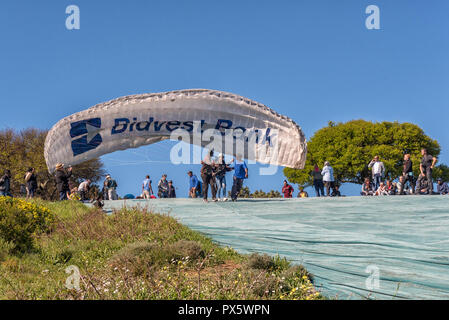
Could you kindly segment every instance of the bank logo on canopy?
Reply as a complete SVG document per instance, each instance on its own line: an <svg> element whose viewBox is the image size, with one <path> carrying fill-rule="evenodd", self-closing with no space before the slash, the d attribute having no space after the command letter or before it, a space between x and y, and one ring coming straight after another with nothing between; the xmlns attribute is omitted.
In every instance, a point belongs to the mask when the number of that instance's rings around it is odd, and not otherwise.
<svg viewBox="0 0 449 320"><path fill-rule="evenodd" d="M94 118L71 123L70 135L72 139L71 148L72 146L73 156L77 156L89 151L97 148L102 142L102 138L100 134L101 126L101 118Z"/></svg>

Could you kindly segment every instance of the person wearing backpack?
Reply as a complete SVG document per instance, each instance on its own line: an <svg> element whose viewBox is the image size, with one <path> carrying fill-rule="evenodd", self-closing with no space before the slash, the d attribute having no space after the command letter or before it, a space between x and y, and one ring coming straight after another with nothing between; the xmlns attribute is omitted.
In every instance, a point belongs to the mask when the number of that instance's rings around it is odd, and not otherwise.
<svg viewBox="0 0 449 320"><path fill-rule="evenodd" d="M10 192L11 178L11 174L10 170L5 170L5 171L4 175L0 178L0 196L12 197L12 195Z"/></svg>
<svg viewBox="0 0 449 320"><path fill-rule="evenodd" d="M27 196L26 194L26 199L30 199L34 198L36 190L37 190L38 183L37 185L37 179L34 168L29 168L25 176L26 188Z"/></svg>

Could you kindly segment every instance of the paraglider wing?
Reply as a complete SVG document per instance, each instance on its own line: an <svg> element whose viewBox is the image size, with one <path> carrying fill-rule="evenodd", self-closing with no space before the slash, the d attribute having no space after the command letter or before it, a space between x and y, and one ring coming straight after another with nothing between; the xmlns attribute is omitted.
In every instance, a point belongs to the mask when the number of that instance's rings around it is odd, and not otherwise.
<svg viewBox="0 0 449 320"><path fill-rule="evenodd" d="M306 141L300 127L292 120L279 114L266 106L235 94L205 89L192 89L159 93L128 96L100 104L62 119L49 131L45 145L45 158L49 171L53 173L56 163L74 165L115 151L138 147L169 139L174 131L184 130L191 135L195 135L196 124L200 124L201 132L208 129L215 129L221 132L232 129L242 132L256 132L261 137L257 139L256 153L247 158L263 163L268 163L295 168L304 168L306 156ZM192 139L191 143L206 146L206 142ZM276 152L268 150L272 148L272 140L276 140ZM236 155L237 151L231 150L228 154ZM240 139L234 137L234 142Z"/></svg>

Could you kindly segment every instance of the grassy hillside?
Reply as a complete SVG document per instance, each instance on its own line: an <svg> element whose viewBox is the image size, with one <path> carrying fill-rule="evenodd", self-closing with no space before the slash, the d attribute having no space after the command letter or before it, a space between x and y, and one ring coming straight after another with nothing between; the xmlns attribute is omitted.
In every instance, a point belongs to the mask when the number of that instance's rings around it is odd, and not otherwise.
<svg viewBox="0 0 449 320"><path fill-rule="evenodd" d="M263 255L242 255L230 248L220 247L207 237L184 226L169 216L135 209L123 209L108 216L99 210L87 207L80 203L72 202L55 203L38 201L39 208L48 208L51 214L46 221L48 228L39 228L32 233L31 245L17 246L16 242L22 241L17 233L11 233L9 238L0 235L0 299L323 299L314 289L311 277L302 266L293 266L285 259ZM23 224L21 209L24 205L15 211L0 209L0 228L14 231L18 224ZM73 288L77 283L76 270L80 270L79 289ZM34 219L39 210L33 207Z"/></svg>

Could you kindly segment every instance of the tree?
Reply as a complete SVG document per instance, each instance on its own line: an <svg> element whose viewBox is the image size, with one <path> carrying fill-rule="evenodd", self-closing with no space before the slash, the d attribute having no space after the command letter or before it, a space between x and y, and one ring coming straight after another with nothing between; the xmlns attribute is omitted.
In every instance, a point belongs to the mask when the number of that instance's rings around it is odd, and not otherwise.
<svg viewBox="0 0 449 320"><path fill-rule="evenodd" d="M20 194L21 185L25 184L24 177L28 168L35 167L38 180L38 195L45 199L52 200L57 198L56 185L53 177L48 171L44 156L44 146L47 130L34 129L32 128L17 132L11 129L0 131L0 173L2 174L5 169L10 169L12 174L12 192L16 195ZM90 179L93 183L97 182L104 176L103 163L98 159L94 159L73 167L72 183L76 185L85 179Z"/></svg>
<svg viewBox="0 0 449 320"><path fill-rule="evenodd" d="M305 168L301 170L285 168L284 174L290 182L308 186L312 184L311 172L316 163L321 169L325 161L329 161L334 170L334 175L338 184L348 182L362 185L364 178L372 176L367 164L378 154L386 169L386 177L393 180L399 177L402 173L402 162L404 153L410 153L413 164L414 175L419 176L419 165L421 158L420 152L421 148L427 148L429 153L437 157L440 153L440 147L437 141L427 136L421 128L414 124L393 122L370 122L362 120L355 120L344 123L329 122L327 127L318 130L307 144L308 152ZM434 169L434 176L449 179L449 168L441 164Z"/></svg>
<svg viewBox="0 0 449 320"><path fill-rule="evenodd" d="M279 191L276 191L272 190L267 193L262 190L257 190L253 193L251 193L249 187L246 186L241 189L239 194L238 197L241 198L282 198L282 196ZM229 190L228 195L230 198L231 193Z"/></svg>

